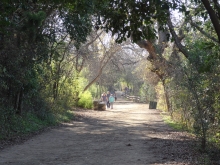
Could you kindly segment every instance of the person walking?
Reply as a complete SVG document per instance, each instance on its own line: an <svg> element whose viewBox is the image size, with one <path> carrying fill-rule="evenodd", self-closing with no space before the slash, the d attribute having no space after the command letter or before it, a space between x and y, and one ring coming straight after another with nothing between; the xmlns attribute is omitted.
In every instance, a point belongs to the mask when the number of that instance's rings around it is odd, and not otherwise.
<svg viewBox="0 0 220 165"><path fill-rule="evenodd" d="M112 93L109 98L109 101L111 109L113 109L113 104L115 100L114 96L113 95Z"/></svg>
<svg viewBox="0 0 220 165"><path fill-rule="evenodd" d="M101 101L105 103L105 104L107 107L107 103L108 99L106 93L104 92L101 97Z"/></svg>
<svg viewBox="0 0 220 165"><path fill-rule="evenodd" d="M109 98L111 94L109 93L111 92L107 91L107 108L110 108Z"/></svg>
<svg viewBox="0 0 220 165"><path fill-rule="evenodd" d="M116 102L117 100L117 96L115 91L114 96Z"/></svg>

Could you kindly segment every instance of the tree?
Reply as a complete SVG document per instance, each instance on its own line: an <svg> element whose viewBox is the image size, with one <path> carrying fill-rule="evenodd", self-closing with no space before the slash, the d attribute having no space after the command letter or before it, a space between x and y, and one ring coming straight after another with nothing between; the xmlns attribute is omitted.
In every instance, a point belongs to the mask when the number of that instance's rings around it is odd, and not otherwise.
<svg viewBox="0 0 220 165"><path fill-rule="evenodd" d="M32 1L17 1L13 0L11 1L1 0L0 5L1 12L0 19L0 53L1 57L0 62L1 83L0 88L0 99L2 103L0 107L0 121L4 128L0 130L14 129L11 127L6 126L17 122L11 120L19 120L16 114L23 115L27 112L35 113L36 114L43 119L45 119L47 113L51 113L52 109L48 110L52 104L50 89L53 89L53 97L57 98L62 85L63 71L67 72L68 65L66 64L66 70L64 71L63 66L66 61L66 55L61 51L65 36L66 34L78 48L82 42L85 42L87 37L91 30L92 21L90 16L94 13L95 6L100 4L95 1L70 1L52 0L46 1L42 0ZM52 83L54 88L49 88ZM54 75L52 77L51 70Z"/></svg>
<svg viewBox="0 0 220 165"><path fill-rule="evenodd" d="M105 34L104 36L99 36L98 45L93 45L92 50L96 50L96 55L98 55L98 57L93 58L96 59L94 63L90 65L90 69L92 70L95 75L92 76L91 80L88 85L84 88L84 92L85 91L95 82L99 79L103 71L106 66L115 55L122 50L122 46L118 44L115 43L112 39L113 38L108 39L104 37L109 34ZM106 40L110 40L106 42ZM104 42L105 40L105 44ZM100 81L101 83L101 80Z"/></svg>
<svg viewBox="0 0 220 165"><path fill-rule="evenodd" d="M186 19L183 25L188 22L195 27L205 34L205 36L212 40L216 42L216 40L213 36L217 35L218 39L217 46L212 42L208 42L209 48L214 48L218 49L219 41L219 32L220 28L219 23L219 2L215 1L211 2L207 0L203 0L202 3L198 1L192 1L198 9L192 8L193 9L190 13L195 13L197 17L204 18L204 21L200 21L200 24L195 24L200 26L195 26L192 21L189 21L189 17L187 17L189 14L188 3L184 4L180 2L160 1L134 1L130 0L125 2L119 1L110 1L108 8L104 11L99 13L105 18L99 20L103 26L100 26L108 31L110 31L117 36L117 42L121 42L127 38L131 37L133 41L137 43L141 47L145 48L149 53L149 59L154 67L152 70L156 73L163 83L165 88L164 89L166 92L165 81L170 75L170 70L172 74L172 65L163 57L164 48L162 44L158 42L158 45L155 46L156 42L155 41L156 35L160 41L161 32L166 34L166 28L169 27L169 32L165 36L169 39L169 34L175 42L173 51L173 55L178 55L179 51L185 56L186 60L190 61L194 56L190 50L184 45L182 41L184 37L181 32L178 35L173 24L171 15L170 10L174 9L178 9L186 15ZM204 123L205 120L203 115L201 113L205 112L205 108L201 106L201 101L197 101L197 110L200 114L200 121L201 127L203 131L202 144L203 148L205 148L206 138L206 131ZM211 58L206 58L206 63L203 68L208 69L213 67ZM206 35L208 34L206 30L203 30L204 24L206 28L212 29L213 35ZM200 98L195 94L199 91L194 90L193 95L194 100L200 100ZM168 109L171 109L169 101L169 96L167 96L167 101ZM157 21L159 29L155 31L155 21ZM198 89L200 89L195 86L191 83L191 87ZM220 55L214 56L210 54L209 56L215 58ZM212 24L208 24L209 20L209 16ZM158 53L158 48L163 48ZM190 64L193 65L197 66L195 62ZM194 72L195 76L200 72ZM185 29L181 28L182 32ZM174 50L178 48L178 51ZM200 90L204 90L201 87ZM166 43L168 40L165 40Z"/></svg>

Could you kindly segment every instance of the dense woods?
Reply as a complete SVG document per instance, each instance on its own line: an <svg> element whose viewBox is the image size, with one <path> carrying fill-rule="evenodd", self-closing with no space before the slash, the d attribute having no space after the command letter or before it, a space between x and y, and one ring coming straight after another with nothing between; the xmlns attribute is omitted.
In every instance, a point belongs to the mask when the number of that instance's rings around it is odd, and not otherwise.
<svg viewBox="0 0 220 165"><path fill-rule="evenodd" d="M205 151L208 143L220 147L220 101L220 72L219 68L220 62L219 46L220 40L220 5L218 1L201 0L175 1L157 0L129 0L125 1L117 0L64 0L1 0L0 5L0 102L0 139L8 138L21 133L25 133L42 128L43 126L66 120L70 117L69 113L74 107L79 106L86 108L91 108L93 99L99 99L101 92L109 90L120 90L127 86L131 89L132 94L145 97L149 100L157 100L161 109L168 112L174 121L178 121L186 129L196 134L201 142L201 148Z"/></svg>

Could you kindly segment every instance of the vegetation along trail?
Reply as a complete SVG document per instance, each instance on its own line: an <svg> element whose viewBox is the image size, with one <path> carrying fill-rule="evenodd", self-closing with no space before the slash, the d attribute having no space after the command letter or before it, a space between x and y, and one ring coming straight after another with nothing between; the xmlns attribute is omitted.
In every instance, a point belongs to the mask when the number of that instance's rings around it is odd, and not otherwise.
<svg viewBox="0 0 220 165"><path fill-rule="evenodd" d="M119 100L115 104L113 109L108 109L105 111L81 110L76 112L77 116L78 116L76 120L63 126L38 135L21 144L6 148L0 152L0 164L21 165L53 165L57 164L62 165L131 165L153 164L157 165L162 164L176 164L181 165L196 164L198 163L196 154L192 150L193 139L185 133L175 131L166 125L162 120L159 110L149 109L147 104L142 104Z"/></svg>

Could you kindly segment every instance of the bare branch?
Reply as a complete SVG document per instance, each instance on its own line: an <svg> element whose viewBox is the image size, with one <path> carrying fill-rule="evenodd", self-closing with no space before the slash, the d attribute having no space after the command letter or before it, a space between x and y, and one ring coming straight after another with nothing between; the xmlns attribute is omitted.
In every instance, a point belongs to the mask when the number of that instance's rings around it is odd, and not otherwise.
<svg viewBox="0 0 220 165"><path fill-rule="evenodd" d="M210 35L201 28L195 23L193 21L191 17L189 18L190 20L190 24L196 28L198 30L205 36L215 42L219 44L219 43L218 39L217 39Z"/></svg>
<svg viewBox="0 0 220 165"><path fill-rule="evenodd" d="M185 48L181 43L181 41L175 31L172 23L170 18L169 16L167 23L170 31L174 39L175 43L176 44L180 51L181 52L182 52L187 59L189 56L189 54Z"/></svg>

